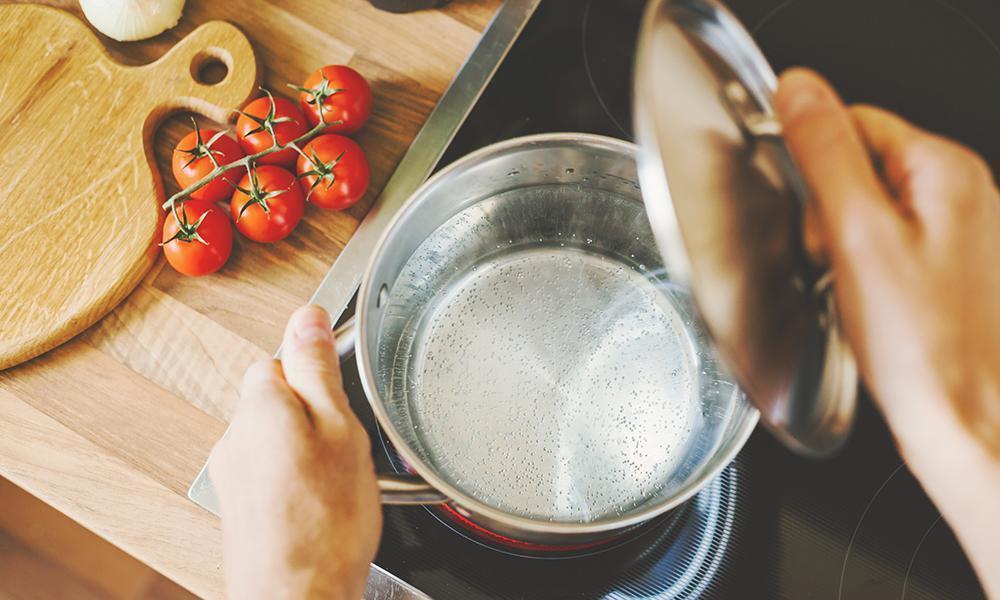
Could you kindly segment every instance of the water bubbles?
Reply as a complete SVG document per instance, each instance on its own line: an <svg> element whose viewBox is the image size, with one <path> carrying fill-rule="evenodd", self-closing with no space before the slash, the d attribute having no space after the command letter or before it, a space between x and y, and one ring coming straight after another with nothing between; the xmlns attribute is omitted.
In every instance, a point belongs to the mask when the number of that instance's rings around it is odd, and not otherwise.
<svg viewBox="0 0 1000 600"><path fill-rule="evenodd" d="M605 230L581 230L570 211L553 220L549 209L572 195L575 212L583 185L550 186L519 205L517 215L492 203L459 214L462 227L421 247L404 269L414 275L393 285L395 312L388 316L403 331L380 346L379 353L392 359L389 402L414 422L406 431L420 441L420 455L443 477L486 504L526 516L570 522L629 512L658 492L677 467L705 417L691 398L703 388L720 390L699 376L702 366L691 354L696 346L680 316L691 312L673 301L684 297L655 281L649 269L659 277L660 266L644 252L650 233L631 230L616 239ZM450 257L458 247L485 253L474 261L455 261ZM524 229L509 228L511 215L537 224ZM446 283L429 283L428 272ZM405 296L423 296L422 305ZM641 260L627 257L630 250L646 260Z"/></svg>
<svg viewBox="0 0 1000 600"><path fill-rule="evenodd" d="M420 416L420 438L442 475L485 503L524 515L563 521L588 520L630 509L652 495L671 473L684 448L690 410L689 345L675 311L646 279L615 260L567 248L548 247L523 249L471 270L441 303L415 338L413 378L421 382L404 401Z"/></svg>

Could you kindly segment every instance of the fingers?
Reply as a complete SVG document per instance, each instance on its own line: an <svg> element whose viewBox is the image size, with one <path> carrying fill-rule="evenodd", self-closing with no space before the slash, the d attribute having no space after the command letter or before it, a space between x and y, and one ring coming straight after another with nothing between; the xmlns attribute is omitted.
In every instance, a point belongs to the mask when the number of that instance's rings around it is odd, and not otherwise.
<svg viewBox="0 0 1000 600"><path fill-rule="evenodd" d="M210 462L212 480L230 482L232 477L238 477L235 466L246 460L250 450L273 443L276 438L279 446L287 446L288 440L297 439L310 428L309 421L300 401L285 381L280 364L274 360L264 360L252 364L244 374L241 396L232 419L230 428L213 449Z"/></svg>
<svg viewBox="0 0 1000 600"><path fill-rule="evenodd" d="M922 130L890 112L872 106L858 105L850 109L858 130L867 144L881 162L884 175L891 191L903 205L923 223L933 226L940 220L951 220L966 213L968 208L964 203L982 196L980 192L992 184L992 176L985 162L973 152L955 142Z"/></svg>
<svg viewBox="0 0 1000 600"><path fill-rule="evenodd" d="M878 227L881 234L894 227L898 217L872 164L864 141L858 133L848 111L832 88L815 73L802 69L791 69L781 76L776 96L776 107L790 151L811 190L827 234L834 239L827 240L833 251L867 245L873 227Z"/></svg>
<svg viewBox="0 0 1000 600"><path fill-rule="evenodd" d="M290 319L283 339L281 363L285 379L305 405L313 419L324 425L342 425L350 410L342 385L339 358L334 348L334 340L329 316L325 310L315 305L307 305L297 310Z"/></svg>
<svg viewBox="0 0 1000 600"><path fill-rule="evenodd" d="M910 172L905 159L905 149L909 147L918 139L927 136L897 115L875 107L866 105L856 105L848 109L859 134L873 156L880 164L885 182L894 196L901 197L906 191Z"/></svg>
<svg viewBox="0 0 1000 600"><path fill-rule="evenodd" d="M262 360L251 365L244 374L240 403L234 417L234 421L243 415L254 413L270 413L273 418L287 418L297 425L305 425L305 417L300 404L285 379L280 362L273 360Z"/></svg>

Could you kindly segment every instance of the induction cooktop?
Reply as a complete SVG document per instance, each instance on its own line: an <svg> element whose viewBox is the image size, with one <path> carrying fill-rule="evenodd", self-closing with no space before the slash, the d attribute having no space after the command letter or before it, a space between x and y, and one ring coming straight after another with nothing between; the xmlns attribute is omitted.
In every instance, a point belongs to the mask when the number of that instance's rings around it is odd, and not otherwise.
<svg viewBox="0 0 1000 600"><path fill-rule="evenodd" d="M459 526L432 509L387 506L383 542L375 562L434 598L846 598L975 598L984 595L956 539L902 462L882 419L868 398L863 396L855 430L843 451L830 460L816 461L795 456L759 429L731 467L670 519L613 548L575 557L550 558L526 555ZM829 78L850 102L867 102L887 107L921 125L969 144L996 165L1000 161L1000 3L933 0L732 0L726 4L747 27L777 72L793 64L813 67ZM643 2L639 0L543 0L438 163L441 167L482 146L515 136L552 131L583 131L631 140L631 68ZM390 467L392 452L381 435L374 435L376 457ZM355 376L348 380L359 413L369 412ZM380 433L370 417L365 422L373 434Z"/></svg>
<svg viewBox="0 0 1000 600"><path fill-rule="evenodd" d="M883 420L862 389L856 426L844 449L831 459L816 461L793 455L763 430L757 430L734 462L687 504L614 543L564 553L526 547L467 525L439 508L385 507L385 528L373 572L409 585L381 587L370 581L370 598L514 599L781 598L850 599L982 598L982 591L957 541L899 456ZM776 71L798 64L815 68L830 79L848 101L882 105L927 128L963 141L981 153L996 170L1000 163L1000 4L993 0L730 0L727 5L748 29ZM643 0L541 0L536 9L533 2L513 2L531 15L496 70L470 62L466 69L486 88L465 91L472 107L454 105L447 94L438 109L455 127L421 133L396 175L429 172L492 142L533 133L561 131L589 132L631 140L631 70ZM314 299L339 315L347 298L331 300L327 290L355 286L375 232L359 233L332 269ZM403 469L377 425L366 400L352 359L344 364L345 384L353 406L369 433L378 468ZM382 224L399 197L368 220ZM380 202L396 190L391 180ZM459 76L452 88L469 85ZM438 138L434 153L423 149Z"/></svg>

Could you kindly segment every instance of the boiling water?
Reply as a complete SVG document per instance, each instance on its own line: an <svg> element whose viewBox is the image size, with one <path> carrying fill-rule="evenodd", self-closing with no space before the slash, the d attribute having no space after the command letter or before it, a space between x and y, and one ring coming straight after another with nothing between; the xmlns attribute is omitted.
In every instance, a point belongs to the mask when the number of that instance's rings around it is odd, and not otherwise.
<svg viewBox="0 0 1000 600"><path fill-rule="evenodd" d="M427 460L441 476L480 501L510 513L561 521L589 521L628 512L655 495L674 473L700 423L697 383L698 367L692 341L674 304L647 276L617 260L579 248L538 246L516 250L471 268L440 294L413 337L405 391L415 434Z"/></svg>

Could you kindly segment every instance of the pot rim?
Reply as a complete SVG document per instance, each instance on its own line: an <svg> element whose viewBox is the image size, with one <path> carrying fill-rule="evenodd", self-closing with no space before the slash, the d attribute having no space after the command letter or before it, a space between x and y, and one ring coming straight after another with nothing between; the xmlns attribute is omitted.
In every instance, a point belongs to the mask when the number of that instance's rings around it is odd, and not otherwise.
<svg viewBox="0 0 1000 600"><path fill-rule="evenodd" d="M742 448L758 422L759 413L751 404L732 437L734 441L726 453L718 456L714 464L689 483L683 492L619 517L588 522L554 521L535 519L506 512L479 501L438 476L406 443L390 418L377 389L369 363L369 350L365 333L368 327L367 299L372 290L372 275L399 223L420 207L421 200L438 182L452 173L482 162L487 159L522 147L569 142L609 147L636 161L639 150L636 144L615 138L587 133L561 132L528 135L496 142L465 155L434 174L409 197L385 229L362 277L358 294L357 311L358 333L355 344L358 371L365 394L379 424L385 431L393 445L410 467L429 484L460 506L474 513L510 526L534 533L546 533L571 535L609 532L645 522L681 504L698 492L731 462Z"/></svg>

